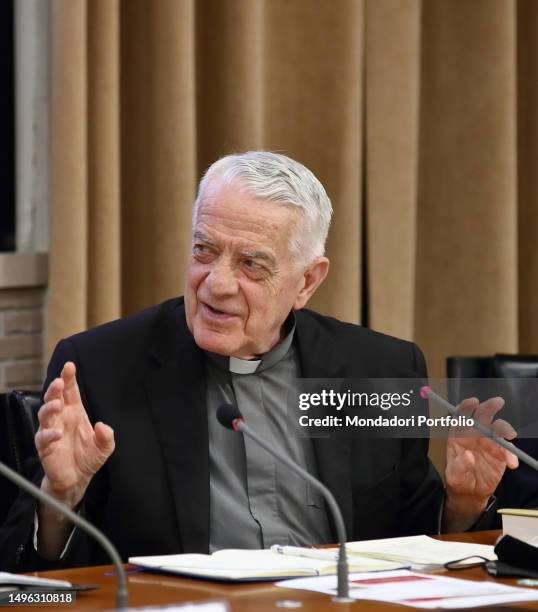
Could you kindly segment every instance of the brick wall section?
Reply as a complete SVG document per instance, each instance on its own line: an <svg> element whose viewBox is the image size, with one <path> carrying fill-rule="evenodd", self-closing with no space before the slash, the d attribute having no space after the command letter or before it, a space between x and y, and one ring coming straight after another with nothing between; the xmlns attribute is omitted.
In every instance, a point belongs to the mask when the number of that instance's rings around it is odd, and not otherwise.
<svg viewBox="0 0 538 612"><path fill-rule="evenodd" d="M0 393L16 388L31 390L37 390L41 388L43 377L43 310L44 288L0 289Z"/></svg>

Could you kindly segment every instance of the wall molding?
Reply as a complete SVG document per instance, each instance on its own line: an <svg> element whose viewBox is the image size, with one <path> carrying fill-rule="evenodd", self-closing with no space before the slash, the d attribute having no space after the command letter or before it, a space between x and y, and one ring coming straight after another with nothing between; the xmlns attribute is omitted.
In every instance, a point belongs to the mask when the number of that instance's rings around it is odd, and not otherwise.
<svg viewBox="0 0 538 612"><path fill-rule="evenodd" d="M0 289L24 287L31 287L46 286L48 283L48 253L16 253L0 253Z"/></svg>

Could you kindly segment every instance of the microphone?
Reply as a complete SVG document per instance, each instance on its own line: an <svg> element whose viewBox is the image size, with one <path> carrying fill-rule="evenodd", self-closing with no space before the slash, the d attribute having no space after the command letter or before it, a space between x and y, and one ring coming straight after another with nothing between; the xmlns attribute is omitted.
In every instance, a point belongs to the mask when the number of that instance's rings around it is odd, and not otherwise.
<svg viewBox="0 0 538 612"><path fill-rule="evenodd" d="M347 555L345 546L346 540L346 531L341 512L333 495L322 483L282 453L275 449L264 439L247 425L238 409L234 405L224 404L217 409L217 419L225 428L241 432L252 439L274 457L300 476L322 493L333 515L339 542L339 550L337 566L337 595L333 600L340 603L348 603L355 600L349 598L348 579L348 570Z"/></svg>
<svg viewBox="0 0 538 612"><path fill-rule="evenodd" d="M110 557L115 567L118 578L118 583L116 597L116 608L123 609L128 607L128 597L126 576L120 556L116 549L109 539L98 529L85 519L74 512L67 506L43 491L35 485L10 468L2 462L0 462L0 474L32 496L47 505L50 506L70 520L73 524L83 530L100 543Z"/></svg>
<svg viewBox="0 0 538 612"><path fill-rule="evenodd" d="M420 394L423 399L431 399L447 410L452 416L465 416L473 421L472 427L491 440L515 455L522 461L528 465L536 471L538 471L538 461L510 442L495 434L488 428L475 419L464 414L458 408L436 393L427 385L420 387Z"/></svg>

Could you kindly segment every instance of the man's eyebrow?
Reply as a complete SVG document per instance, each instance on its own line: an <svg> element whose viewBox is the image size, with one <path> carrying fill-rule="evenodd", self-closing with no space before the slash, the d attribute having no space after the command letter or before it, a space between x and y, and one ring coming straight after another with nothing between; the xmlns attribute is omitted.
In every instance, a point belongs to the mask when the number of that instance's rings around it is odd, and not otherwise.
<svg viewBox="0 0 538 612"><path fill-rule="evenodd" d="M193 235L193 238L200 241L212 246L215 246L215 243L210 240L206 235L199 231L195 231Z"/></svg>
<svg viewBox="0 0 538 612"><path fill-rule="evenodd" d="M246 257L253 259L258 259L270 262L274 261L272 256L271 256L265 252L261 251L241 251L241 256Z"/></svg>
<svg viewBox="0 0 538 612"><path fill-rule="evenodd" d="M264 251L252 250L244 250L240 253L242 257L257 259L271 263L274 263L274 258L270 255ZM209 239L202 231L196 230L193 235L193 239L200 241L211 246L216 246L214 242Z"/></svg>

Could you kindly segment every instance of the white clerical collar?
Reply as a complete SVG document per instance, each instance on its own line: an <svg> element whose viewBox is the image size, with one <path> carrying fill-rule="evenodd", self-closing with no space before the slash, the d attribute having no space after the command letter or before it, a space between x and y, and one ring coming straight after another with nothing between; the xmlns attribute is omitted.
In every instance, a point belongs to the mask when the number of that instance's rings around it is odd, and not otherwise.
<svg viewBox="0 0 538 612"><path fill-rule="evenodd" d="M252 360L243 359L231 356L229 358L229 371L236 374L251 374L257 371L258 367L262 363L262 359Z"/></svg>
<svg viewBox="0 0 538 612"><path fill-rule="evenodd" d="M282 340L269 351L261 356L257 359L243 359L233 356L227 357L206 351L206 355L221 367L229 371L233 374L253 374L264 370L272 366L282 359L287 353L292 343L295 329L295 316L293 310L284 323L284 328L286 335Z"/></svg>

